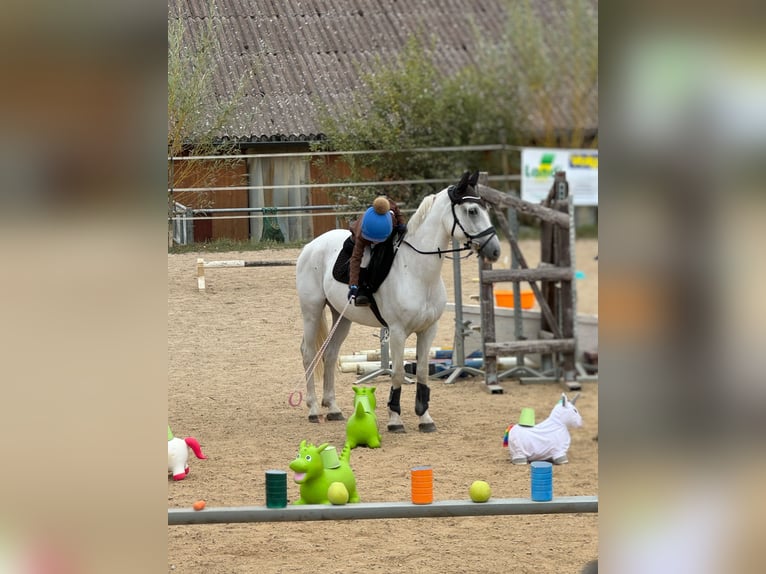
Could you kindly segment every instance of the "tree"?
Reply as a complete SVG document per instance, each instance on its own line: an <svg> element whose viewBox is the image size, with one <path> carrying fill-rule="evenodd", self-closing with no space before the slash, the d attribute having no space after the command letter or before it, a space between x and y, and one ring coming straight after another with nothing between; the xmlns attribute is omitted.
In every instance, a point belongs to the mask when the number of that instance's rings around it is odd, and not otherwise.
<svg viewBox="0 0 766 574"><path fill-rule="evenodd" d="M191 153L198 155L232 155L238 152L237 140L226 135L233 132L233 121L246 126L254 110L249 115L242 104L244 92L254 71L248 70L238 75L234 70L220 69L222 65L220 38L226 31L215 1L209 0L205 17L194 22L200 25L192 27L185 3L178 0L169 12L168 26L168 214L172 218L174 201L213 205L212 195L199 192L173 193L172 189L181 181L184 187L212 187L219 175L236 160L228 159L197 161L174 161L169 159ZM230 77L234 90L218 89L216 80L222 77ZM172 224L169 220L169 246L172 246ZM236 133L244 133L240 128Z"/></svg>
<svg viewBox="0 0 766 574"><path fill-rule="evenodd" d="M520 121L518 128L544 146L581 147L598 144L591 141L585 129L596 127L598 108L597 84L598 80L598 10L596 0L563 0L557 7L556 18L542 11L541 4L532 0L509 0L509 17L504 38L494 51L486 49L482 51L485 60L479 64L486 69L496 69L496 74L508 87L516 90Z"/></svg>
<svg viewBox="0 0 766 574"><path fill-rule="evenodd" d="M487 135L482 131L485 124L497 125L497 120L487 108L481 89L475 88L476 77L467 69L450 77L444 75L434 62L432 47L412 37L397 57L389 63L378 60L375 73L361 76L363 87L355 92L342 110L324 107L319 119L326 140L314 145L317 150L386 150L390 153L359 156L351 155L343 157L349 168L348 181L359 181L365 173L374 175L377 179L406 180L437 179L459 174L463 166L478 166L483 159L477 154L410 152L401 151L434 146L455 146L497 140L497 127ZM368 204L376 189L353 187L335 192L342 203L357 207ZM437 190L433 185L423 184L396 188L395 199L415 203L424 196ZM320 159L318 163L329 179L342 180L342 175L332 171L333 164Z"/></svg>
<svg viewBox="0 0 766 574"><path fill-rule="evenodd" d="M556 20L547 19L533 0L509 0L506 32L501 39L487 40L475 26L476 50L474 63L446 74L436 66L433 46L413 37L392 62L378 61L376 73L361 76L362 85L341 108L324 108L319 120L327 140L315 145L315 149L334 150L388 150L385 154L343 156L350 169L346 176L349 182L363 180L364 173L379 179L434 179L447 177L464 168L501 172L500 159L465 153L400 153L404 149L498 143L528 145L533 141L541 145L579 147L587 144L585 129L591 127L597 113L597 79L598 65L597 6L593 0L565 0L559 5ZM354 187L334 192L340 203L360 207L369 203L376 190ZM432 185L397 188L398 199L413 203L435 190ZM331 163L319 159L318 164L330 180L343 181L341 174Z"/></svg>

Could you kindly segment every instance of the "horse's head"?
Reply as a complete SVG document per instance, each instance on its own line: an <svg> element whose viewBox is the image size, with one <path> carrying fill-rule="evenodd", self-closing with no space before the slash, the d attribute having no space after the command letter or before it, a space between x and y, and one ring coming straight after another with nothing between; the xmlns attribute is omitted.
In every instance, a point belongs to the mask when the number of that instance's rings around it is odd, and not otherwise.
<svg viewBox="0 0 766 574"><path fill-rule="evenodd" d="M289 464L289 468L295 472L294 479L296 483L303 483L324 473L324 464L322 460L321 453L324 449L328 447L330 443L324 443L318 446L308 443L304 439L300 444L298 453L296 458Z"/></svg>
<svg viewBox="0 0 766 574"><path fill-rule="evenodd" d="M478 182L479 172L471 173L465 170L458 184L448 187L448 193L452 206L452 219L451 234L453 238L467 242L481 256L490 263L498 260L500 255L500 244L490 218L486 203L477 193L476 186Z"/></svg>
<svg viewBox="0 0 766 574"><path fill-rule="evenodd" d="M577 393L572 400L568 399L565 393L562 393L562 397L555 407L552 414L555 413L558 420L568 427L575 428L581 427L583 423L581 415L575 406L575 404L581 393Z"/></svg>

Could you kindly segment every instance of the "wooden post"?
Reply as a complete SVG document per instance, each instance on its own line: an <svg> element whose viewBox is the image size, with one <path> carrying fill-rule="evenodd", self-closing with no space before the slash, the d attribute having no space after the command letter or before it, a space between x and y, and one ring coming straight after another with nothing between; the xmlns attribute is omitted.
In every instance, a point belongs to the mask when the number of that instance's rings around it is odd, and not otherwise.
<svg viewBox="0 0 766 574"><path fill-rule="evenodd" d="M540 332L541 337L547 336L561 332L558 324L559 314L557 295L557 282L544 279L541 283L541 294L545 305L553 310L553 316L546 314L541 315ZM541 265L556 266L557 262L557 256L555 248L557 236L556 226L550 221L541 220L541 252L540 257ZM542 372L559 369L551 354L541 354L541 366ZM555 199L555 182L543 204L549 207ZM554 372L554 377L559 374Z"/></svg>
<svg viewBox="0 0 766 574"><path fill-rule="evenodd" d="M563 338L574 340L575 332L575 321L573 305L573 276L566 279L562 279L560 283L560 299L559 297L561 327ZM575 348L562 351L563 384L570 390L576 390L580 387L576 383ZM558 252L558 266L571 269L572 256L571 252L574 247L571 242L569 230L558 230L557 248ZM564 212L570 212L572 202L569 193L569 187L564 172L559 172L555 175L554 184L557 188L556 195L559 200L567 198L567 202L558 209Z"/></svg>
<svg viewBox="0 0 766 574"><path fill-rule="evenodd" d="M494 343L496 335L495 327L494 304L494 290L492 282L483 282L482 277L484 271L493 269L491 264L485 262L483 258L479 256L480 298L480 302L482 317L482 330L485 382L485 389L489 392L495 394L502 394L502 387L498 386L497 367L497 357L487 357L486 350L486 343L490 342ZM480 172L478 186L485 186L488 182L488 172Z"/></svg>
<svg viewBox="0 0 766 574"><path fill-rule="evenodd" d="M482 319L482 341L483 347L482 351L484 359L485 382L488 387L497 385L498 381L497 374L497 361L496 356L488 356L487 351L487 344L492 344L496 342L495 318L494 313L494 300L493 283L482 281L482 276L485 270L491 269L491 265L485 262L483 258L479 258L480 298L480 304Z"/></svg>
<svg viewBox="0 0 766 574"><path fill-rule="evenodd" d="M204 263L204 259L198 257L197 262L197 272L198 290L203 291L205 290L205 286Z"/></svg>

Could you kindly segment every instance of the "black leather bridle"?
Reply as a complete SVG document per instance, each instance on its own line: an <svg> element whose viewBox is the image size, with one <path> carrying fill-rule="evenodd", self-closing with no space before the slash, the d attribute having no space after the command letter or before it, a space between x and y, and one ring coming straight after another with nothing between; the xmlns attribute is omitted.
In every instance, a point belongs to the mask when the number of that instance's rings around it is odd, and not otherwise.
<svg viewBox="0 0 766 574"><path fill-rule="evenodd" d="M421 251L405 240L403 242L417 252L421 254L436 254L440 257L445 253L459 252L469 250L471 250L471 242L486 236L487 238L480 246L477 251L480 252L496 233L495 228L491 226L475 235L468 233L461 223L455 210L455 206L467 202L477 203L482 207L486 209L486 203L479 195L460 195L456 193L456 186L452 185L448 189L448 194L451 201L451 207L453 218L453 226L450 234L454 239L454 233L457 226L468 239L463 247L444 250L439 248L435 251Z"/></svg>

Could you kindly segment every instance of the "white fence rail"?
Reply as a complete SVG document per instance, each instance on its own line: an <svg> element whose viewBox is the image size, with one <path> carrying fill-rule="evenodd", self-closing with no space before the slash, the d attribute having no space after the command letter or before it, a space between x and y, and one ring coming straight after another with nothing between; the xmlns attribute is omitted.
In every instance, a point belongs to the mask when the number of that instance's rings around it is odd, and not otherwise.
<svg viewBox="0 0 766 574"><path fill-rule="evenodd" d="M315 183L309 181L309 158L324 156L354 156L371 154L497 152L503 154L501 163L506 167L509 163L507 153L520 154L526 148L501 144L419 148L399 150L316 151L212 156L208 155L168 157L171 162L218 160L227 159L248 161L248 185L183 187L168 187L168 193L211 193L231 191L247 191L249 206L205 209L199 208L190 209L176 202L169 217L172 221L174 242L179 245L194 242L194 221L205 219L250 219L249 234L256 241L263 233L263 218L274 217L287 241L312 239L313 233L312 216L328 214L337 218L360 215L361 210L344 210L343 206L310 206L308 189L343 189L424 185L446 185L453 183L453 179L335 182ZM516 172L489 176L488 181L499 189L507 188L507 183L514 182L517 189L523 176ZM273 194L271 206L264 205L264 192Z"/></svg>

